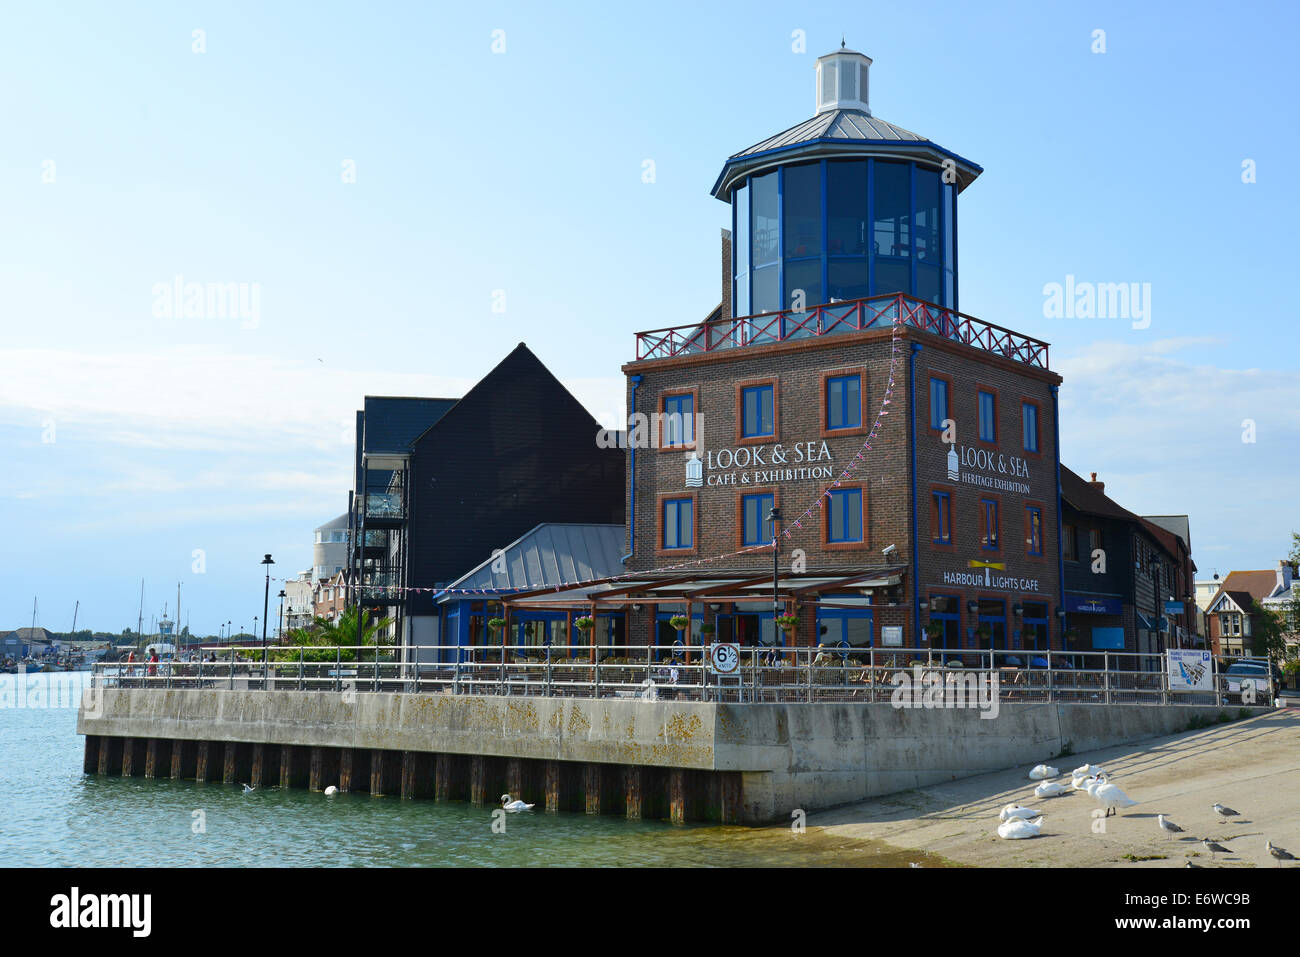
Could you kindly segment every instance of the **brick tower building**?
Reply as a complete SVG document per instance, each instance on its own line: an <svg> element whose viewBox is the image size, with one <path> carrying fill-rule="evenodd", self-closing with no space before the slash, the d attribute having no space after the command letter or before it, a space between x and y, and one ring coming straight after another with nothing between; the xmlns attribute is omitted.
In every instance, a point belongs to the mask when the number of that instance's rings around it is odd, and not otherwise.
<svg viewBox="0 0 1300 957"><path fill-rule="evenodd" d="M817 113L810 119L728 158L712 192L731 207L733 228L725 238L723 304L701 323L638 334L636 358L624 366L632 424L627 459L629 572L646 574L601 597L627 610L629 641L672 644L671 616L688 616L692 645L710 633L746 644L1028 650L1062 647L1057 386L1062 380L1048 368L1048 344L958 312L957 198L982 168L923 137L873 116L868 102L869 57L842 48L817 60ZM774 625L777 612L799 618L790 635Z"/></svg>

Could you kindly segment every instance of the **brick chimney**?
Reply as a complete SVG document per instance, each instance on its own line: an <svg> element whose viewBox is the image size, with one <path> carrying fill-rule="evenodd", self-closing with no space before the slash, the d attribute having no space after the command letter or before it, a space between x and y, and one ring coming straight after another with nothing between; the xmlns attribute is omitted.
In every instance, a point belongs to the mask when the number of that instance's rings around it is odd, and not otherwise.
<svg viewBox="0 0 1300 957"><path fill-rule="evenodd" d="M1275 569L1276 577L1276 588L1284 592L1290 591L1293 578L1293 570L1291 565L1285 560L1279 560Z"/></svg>
<svg viewBox="0 0 1300 957"><path fill-rule="evenodd" d="M1104 494L1105 484L1102 482L1097 481L1097 473L1093 471L1090 475L1090 480L1088 484L1096 489L1099 493Z"/></svg>

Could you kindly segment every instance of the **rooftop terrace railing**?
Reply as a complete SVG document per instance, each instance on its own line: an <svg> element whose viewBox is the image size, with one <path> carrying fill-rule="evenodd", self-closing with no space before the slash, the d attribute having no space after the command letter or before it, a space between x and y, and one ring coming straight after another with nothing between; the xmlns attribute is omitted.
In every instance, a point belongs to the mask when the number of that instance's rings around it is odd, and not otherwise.
<svg viewBox="0 0 1300 957"><path fill-rule="evenodd" d="M889 328L895 321L1000 356L1043 369L1049 369L1049 344L994 324L902 294L895 294L821 304L801 311L791 310L663 328L637 333L636 360L661 359L867 330Z"/></svg>
<svg viewBox="0 0 1300 957"><path fill-rule="evenodd" d="M387 692L640 699L750 703L895 702L904 688L903 707L922 707L925 690L938 688L940 703L964 695L965 704L939 703L936 707L986 707L995 702L1054 702L1099 705L1131 704L1271 706L1274 692L1271 679L1262 677L1246 693L1241 676L1210 672L1211 691L1171 690L1164 656L1107 651L1050 653L1016 650L743 647L736 674L725 678L710 674L700 647L666 646L392 646L274 646L263 659L261 646L218 649L215 661L95 664L93 686L125 688L200 688L351 693Z"/></svg>

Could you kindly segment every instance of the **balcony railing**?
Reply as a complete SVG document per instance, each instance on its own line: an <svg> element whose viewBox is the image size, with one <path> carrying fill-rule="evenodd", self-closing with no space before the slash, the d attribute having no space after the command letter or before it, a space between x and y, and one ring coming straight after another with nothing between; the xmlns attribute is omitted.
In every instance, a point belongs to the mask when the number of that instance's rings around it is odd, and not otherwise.
<svg viewBox="0 0 1300 957"><path fill-rule="evenodd" d="M979 319L901 294L823 304L800 311L789 310L659 329L637 333L637 360L668 358L764 344L890 327L895 321L1003 357L1045 369L1049 368L1047 343Z"/></svg>
<svg viewBox="0 0 1300 957"><path fill-rule="evenodd" d="M367 492L365 499L366 503L365 514L367 518L404 518L403 497L401 491L386 491L384 492Z"/></svg>

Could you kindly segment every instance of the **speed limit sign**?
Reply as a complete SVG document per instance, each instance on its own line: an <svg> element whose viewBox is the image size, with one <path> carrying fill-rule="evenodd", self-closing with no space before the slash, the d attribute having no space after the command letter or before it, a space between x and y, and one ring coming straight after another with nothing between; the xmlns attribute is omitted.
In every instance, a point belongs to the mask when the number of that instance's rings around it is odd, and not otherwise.
<svg viewBox="0 0 1300 957"><path fill-rule="evenodd" d="M708 646L708 662L710 673L721 676L730 676L738 673L740 661L739 645L732 643L715 643Z"/></svg>

